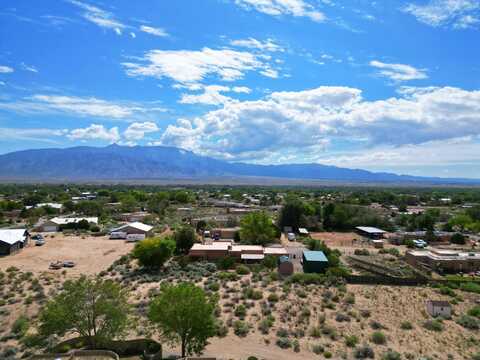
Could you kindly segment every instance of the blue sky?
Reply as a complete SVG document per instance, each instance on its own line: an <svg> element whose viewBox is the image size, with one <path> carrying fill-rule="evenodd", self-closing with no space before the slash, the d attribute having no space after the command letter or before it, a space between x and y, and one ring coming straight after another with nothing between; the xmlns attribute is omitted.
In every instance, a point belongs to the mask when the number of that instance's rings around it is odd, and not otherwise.
<svg viewBox="0 0 480 360"><path fill-rule="evenodd" d="M179 0L171 1L3 0L0 9L0 153L32 148L65 147L80 145L104 146L109 144L177 146L202 154L228 160L261 163L289 163L312 162L378 171L449 177L480 177L480 3L476 0L413 0L409 1L319 0Z"/></svg>

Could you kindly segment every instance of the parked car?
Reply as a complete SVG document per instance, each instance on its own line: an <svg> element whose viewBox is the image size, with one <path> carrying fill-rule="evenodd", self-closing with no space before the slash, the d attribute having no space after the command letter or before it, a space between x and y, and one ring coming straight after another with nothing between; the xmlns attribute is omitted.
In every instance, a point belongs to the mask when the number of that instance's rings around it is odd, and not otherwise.
<svg viewBox="0 0 480 360"><path fill-rule="evenodd" d="M35 240L35 245L38 246L42 246L47 242L42 238L38 239Z"/></svg>
<svg viewBox="0 0 480 360"><path fill-rule="evenodd" d="M287 235L288 240L291 241L295 241L296 239L296 237L294 233L290 232Z"/></svg>
<svg viewBox="0 0 480 360"><path fill-rule="evenodd" d="M33 240L37 240L44 239L42 235L40 234L36 234L38 235L33 235L31 239Z"/></svg>
<svg viewBox="0 0 480 360"><path fill-rule="evenodd" d="M418 239L417 240L413 240L413 243L415 247L420 248L424 248L428 245L424 240Z"/></svg>
<svg viewBox="0 0 480 360"><path fill-rule="evenodd" d="M63 261L63 267L72 268L76 265L75 262L71 261Z"/></svg>

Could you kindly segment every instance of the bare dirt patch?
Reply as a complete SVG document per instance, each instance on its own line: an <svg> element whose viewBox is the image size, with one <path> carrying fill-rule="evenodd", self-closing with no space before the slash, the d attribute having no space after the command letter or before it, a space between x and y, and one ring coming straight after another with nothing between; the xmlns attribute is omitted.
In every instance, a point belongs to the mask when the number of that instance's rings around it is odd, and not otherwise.
<svg viewBox="0 0 480 360"><path fill-rule="evenodd" d="M50 263L60 260L75 261L76 267L66 269L68 274L75 275L85 274L89 275L94 274L106 269L119 257L130 252L134 245L120 240L109 240L107 236L95 237L85 235L77 236L66 236L60 233L56 234L46 236L46 244L42 246L36 246L31 242L28 247L15 254L0 258L0 270L5 270L9 267L14 266L25 272L29 271L35 274L47 271L50 272L58 272L62 270L48 270Z"/></svg>

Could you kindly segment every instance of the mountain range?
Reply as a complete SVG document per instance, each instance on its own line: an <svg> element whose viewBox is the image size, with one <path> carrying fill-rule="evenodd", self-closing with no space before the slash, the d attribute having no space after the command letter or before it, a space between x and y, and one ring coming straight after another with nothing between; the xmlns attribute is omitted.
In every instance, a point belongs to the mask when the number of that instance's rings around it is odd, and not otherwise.
<svg viewBox="0 0 480 360"><path fill-rule="evenodd" d="M0 155L0 180L53 181L105 181L179 179L194 179L198 181L210 178L232 178L245 177L308 180L323 180L335 182L364 183L417 183L446 184L480 184L480 180L426 177L422 177L344 168L315 164L261 165L229 162L199 155L189 151L173 147L155 146L120 146L116 144L104 147L89 147L85 146L62 149L36 149L20 151Z"/></svg>

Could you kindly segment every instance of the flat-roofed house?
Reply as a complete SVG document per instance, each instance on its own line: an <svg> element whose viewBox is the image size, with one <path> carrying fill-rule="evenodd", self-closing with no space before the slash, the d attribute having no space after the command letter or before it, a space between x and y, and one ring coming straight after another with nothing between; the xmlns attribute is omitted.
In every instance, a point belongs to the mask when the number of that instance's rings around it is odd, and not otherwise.
<svg viewBox="0 0 480 360"><path fill-rule="evenodd" d="M243 261L259 261L263 260L265 256L269 255L278 256L287 255L287 252L285 248L277 247L265 247L258 245L236 245L231 242L216 241L209 244L194 244L189 252L189 256L193 257L209 259L217 259L223 257L230 256Z"/></svg>
<svg viewBox="0 0 480 360"><path fill-rule="evenodd" d="M303 268L305 273L321 273L325 271L328 266L328 259L322 251L311 251L303 250L302 262Z"/></svg>
<svg viewBox="0 0 480 360"><path fill-rule="evenodd" d="M0 229L0 255L9 255L14 253L18 251L22 248L26 246L28 242L28 234L27 230L23 229Z"/></svg>
<svg viewBox="0 0 480 360"><path fill-rule="evenodd" d="M428 250L411 250L406 252L405 257L406 261L411 265L415 266L422 265L427 266L434 270L455 273L462 272L466 273L480 271L480 253L476 252L468 252L452 250L436 249L430 249Z"/></svg>

